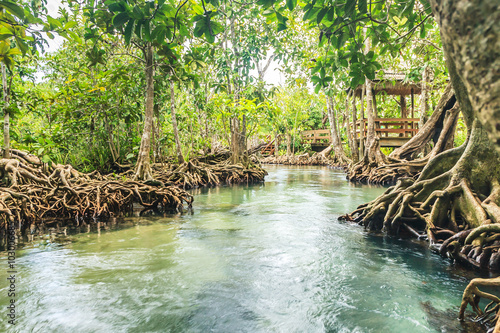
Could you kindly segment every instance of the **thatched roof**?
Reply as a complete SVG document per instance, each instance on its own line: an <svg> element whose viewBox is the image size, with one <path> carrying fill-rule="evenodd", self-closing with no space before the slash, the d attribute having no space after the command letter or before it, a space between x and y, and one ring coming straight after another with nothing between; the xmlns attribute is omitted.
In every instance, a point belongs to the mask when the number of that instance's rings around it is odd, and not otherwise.
<svg viewBox="0 0 500 333"><path fill-rule="evenodd" d="M414 94L421 94L421 85L418 83L405 81L405 74L385 72L383 77L376 77L373 81L373 90L375 94L382 93L389 95L411 95L412 89ZM361 94L362 87L360 84L355 90L356 96L360 98Z"/></svg>

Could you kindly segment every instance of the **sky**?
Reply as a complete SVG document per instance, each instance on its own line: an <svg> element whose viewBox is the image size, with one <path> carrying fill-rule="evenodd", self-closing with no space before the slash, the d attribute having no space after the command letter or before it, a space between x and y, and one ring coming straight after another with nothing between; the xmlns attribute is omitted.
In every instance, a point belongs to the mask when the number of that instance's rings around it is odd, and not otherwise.
<svg viewBox="0 0 500 333"><path fill-rule="evenodd" d="M47 8L48 10L48 14L53 17L57 17L58 15L58 9L61 5L61 1L59 0L48 0ZM56 50L61 46L63 42L63 38L55 34L55 38L52 40L48 38L45 39L49 42L49 46L47 50L48 52L52 52Z"/></svg>
<svg viewBox="0 0 500 333"><path fill-rule="evenodd" d="M264 79L268 83L276 86L285 85L285 80L283 75L278 69L279 64L275 61L273 61L265 74ZM62 5L60 0L48 0L47 9L48 7L48 14L53 17L58 17L58 9ZM56 34L53 40L47 38L49 45L47 52L52 52L57 50L63 43L64 39ZM257 70L252 70L249 74L255 77L259 77L258 76Z"/></svg>

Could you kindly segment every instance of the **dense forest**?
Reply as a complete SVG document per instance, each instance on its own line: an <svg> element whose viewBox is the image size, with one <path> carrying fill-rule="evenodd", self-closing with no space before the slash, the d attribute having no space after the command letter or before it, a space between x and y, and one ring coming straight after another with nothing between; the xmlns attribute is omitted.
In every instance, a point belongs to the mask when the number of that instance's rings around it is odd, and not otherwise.
<svg viewBox="0 0 500 333"><path fill-rule="evenodd" d="M4 228L11 224L24 233L45 218L109 218L131 210L135 203L150 211L184 210L193 204L189 188L225 184L262 182L266 174L263 163L327 165L344 169L349 181L390 185L382 196L341 217L373 231L383 231L391 235L426 239L434 250L468 267L483 270L500 271L500 56L500 4L492 0L402 0L386 1L348 0L262 0L254 1L196 0L175 1L167 0L64 0L57 12L48 10L47 0L25 1L0 1L0 52L2 83L3 152L0 210ZM477 288L500 285L500 279L474 279L464 293L460 316L462 320L468 303L485 320L496 321L500 299ZM418 119L395 130L404 144L386 147L380 119L411 119ZM325 129L330 139L319 151L303 138L304 132ZM484 312L478 307L480 297L493 301ZM51 48L55 40L62 40L60 47ZM271 152L264 157L261 152L267 147Z"/></svg>

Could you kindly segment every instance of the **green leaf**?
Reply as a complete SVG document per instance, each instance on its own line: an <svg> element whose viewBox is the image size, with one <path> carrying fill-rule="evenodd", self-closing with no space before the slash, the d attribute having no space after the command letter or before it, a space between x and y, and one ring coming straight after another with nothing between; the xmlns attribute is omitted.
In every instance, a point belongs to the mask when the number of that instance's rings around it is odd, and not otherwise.
<svg viewBox="0 0 500 333"><path fill-rule="evenodd" d="M42 160L43 163L49 163L51 160L49 156L47 155L43 155Z"/></svg>
<svg viewBox="0 0 500 333"><path fill-rule="evenodd" d="M208 30L208 28L206 32L205 31L205 36L208 42L210 43L214 43L215 40L215 36L211 34Z"/></svg>
<svg viewBox="0 0 500 333"><path fill-rule="evenodd" d="M277 32L279 32L287 29L287 28L286 24L280 23L279 23L277 27Z"/></svg>
<svg viewBox="0 0 500 333"><path fill-rule="evenodd" d="M132 15L135 19L139 20L143 19L145 15L144 14L140 7L137 4L133 9L133 15Z"/></svg>
<svg viewBox="0 0 500 333"><path fill-rule="evenodd" d="M366 13L367 13L367 1L365 0L358 0L358 8L359 12L363 14Z"/></svg>
<svg viewBox="0 0 500 333"><path fill-rule="evenodd" d="M334 21L335 7L332 6L329 10L327 14L327 20L331 22L333 22Z"/></svg>
<svg viewBox="0 0 500 333"><path fill-rule="evenodd" d="M64 25L64 29L70 29L76 26L77 24L78 23L74 21L70 21L68 22Z"/></svg>
<svg viewBox="0 0 500 333"><path fill-rule="evenodd" d="M312 68L311 71L311 75L315 74L316 73L320 70L321 67L317 66L316 66Z"/></svg>
<svg viewBox="0 0 500 333"><path fill-rule="evenodd" d="M287 0L286 3L287 8L291 11L295 8L297 4L297 0Z"/></svg>
<svg viewBox="0 0 500 333"><path fill-rule="evenodd" d="M351 17L353 14L356 6L357 0L346 0L345 11L345 17Z"/></svg>
<svg viewBox="0 0 500 333"><path fill-rule="evenodd" d="M140 39L142 39L142 26L141 22L137 22L135 29L135 35Z"/></svg>
<svg viewBox="0 0 500 333"><path fill-rule="evenodd" d="M49 16L47 16L47 20L50 24L51 25L59 28L63 28L63 27L60 21Z"/></svg>
<svg viewBox="0 0 500 333"><path fill-rule="evenodd" d="M201 20L197 22L193 33L195 37L201 37L205 32L206 29L207 31L207 27L204 20Z"/></svg>
<svg viewBox="0 0 500 333"><path fill-rule="evenodd" d="M122 12L126 11L126 8L124 4L120 2L115 2L108 5L108 9L113 12Z"/></svg>
<svg viewBox="0 0 500 333"><path fill-rule="evenodd" d="M114 16L112 20L113 25L118 28L119 27L120 27L127 22L130 18L128 14L129 13L123 12Z"/></svg>
<svg viewBox="0 0 500 333"><path fill-rule="evenodd" d="M189 37L189 31L185 24L180 24L179 29L180 35L184 37ZM215 28L215 25L214 26ZM214 30L215 32L215 29Z"/></svg>
<svg viewBox="0 0 500 333"><path fill-rule="evenodd" d="M69 31L68 33L72 39L78 43L79 44L83 43L82 42L81 38L74 32L73 31Z"/></svg>
<svg viewBox="0 0 500 333"><path fill-rule="evenodd" d="M325 7L321 9L317 15L317 23L320 24L324 17L327 13L329 10L329 8L327 7Z"/></svg>
<svg viewBox="0 0 500 333"><path fill-rule="evenodd" d="M128 45L129 44L131 39L134 23L135 22L134 19L130 19L124 30L124 35L125 41Z"/></svg>
<svg viewBox="0 0 500 333"><path fill-rule="evenodd" d="M5 34L0 34L0 41L6 40L7 39L13 36L13 34L7 33Z"/></svg>
<svg viewBox="0 0 500 333"><path fill-rule="evenodd" d="M7 11L19 18L22 19L25 17L24 10L23 8L12 2L4 1L0 1L0 8L4 8Z"/></svg>
<svg viewBox="0 0 500 333"><path fill-rule="evenodd" d="M420 38L425 38L426 34L425 24L422 24L420 28Z"/></svg>
<svg viewBox="0 0 500 333"><path fill-rule="evenodd" d="M143 22L143 29L144 39L147 41L151 41L151 37L150 30L149 20L147 20Z"/></svg>
<svg viewBox="0 0 500 333"><path fill-rule="evenodd" d="M221 24L217 22L211 21L211 25L213 33L216 35L220 33L224 30L224 28ZM187 29L186 30L187 32Z"/></svg>
<svg viewBox="0 0 500 333"><path fill-rule="evenodd" d="M28 46L24 41L23 39L17 36L15 37L17 46L23 55L25 55L28 51L29 50Z"/></svg>
<svg viewBox="0 0 500 333"><path fill-rule="evenodd" d="M315 92L317 95L320 91L322 87L321 84L317 84L314 91L315 91Z"/></svg>

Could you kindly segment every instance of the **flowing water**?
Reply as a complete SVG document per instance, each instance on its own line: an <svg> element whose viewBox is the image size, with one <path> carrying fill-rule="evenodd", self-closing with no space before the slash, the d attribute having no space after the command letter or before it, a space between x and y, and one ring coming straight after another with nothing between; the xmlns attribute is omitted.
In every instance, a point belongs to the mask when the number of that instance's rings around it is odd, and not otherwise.
<svg viewBox="0 0 500 333"><path fill-rule="evenodd" d="M349 184L341 172L319 167L268 167L269 173L265 184L205 189L195 195L195 213L172 217L126 218L124 227L72 235L59 241L37 241L17 251L16 310L17 324L13 327L7 323L7 258L2 254L0 273L0 331L27 332L370 332L466 332L455 319L466 279L452 269L449 263L420 246L409 242L366 233L359 227L338 222L336 217L381 194L384 188Z"/></svg>

